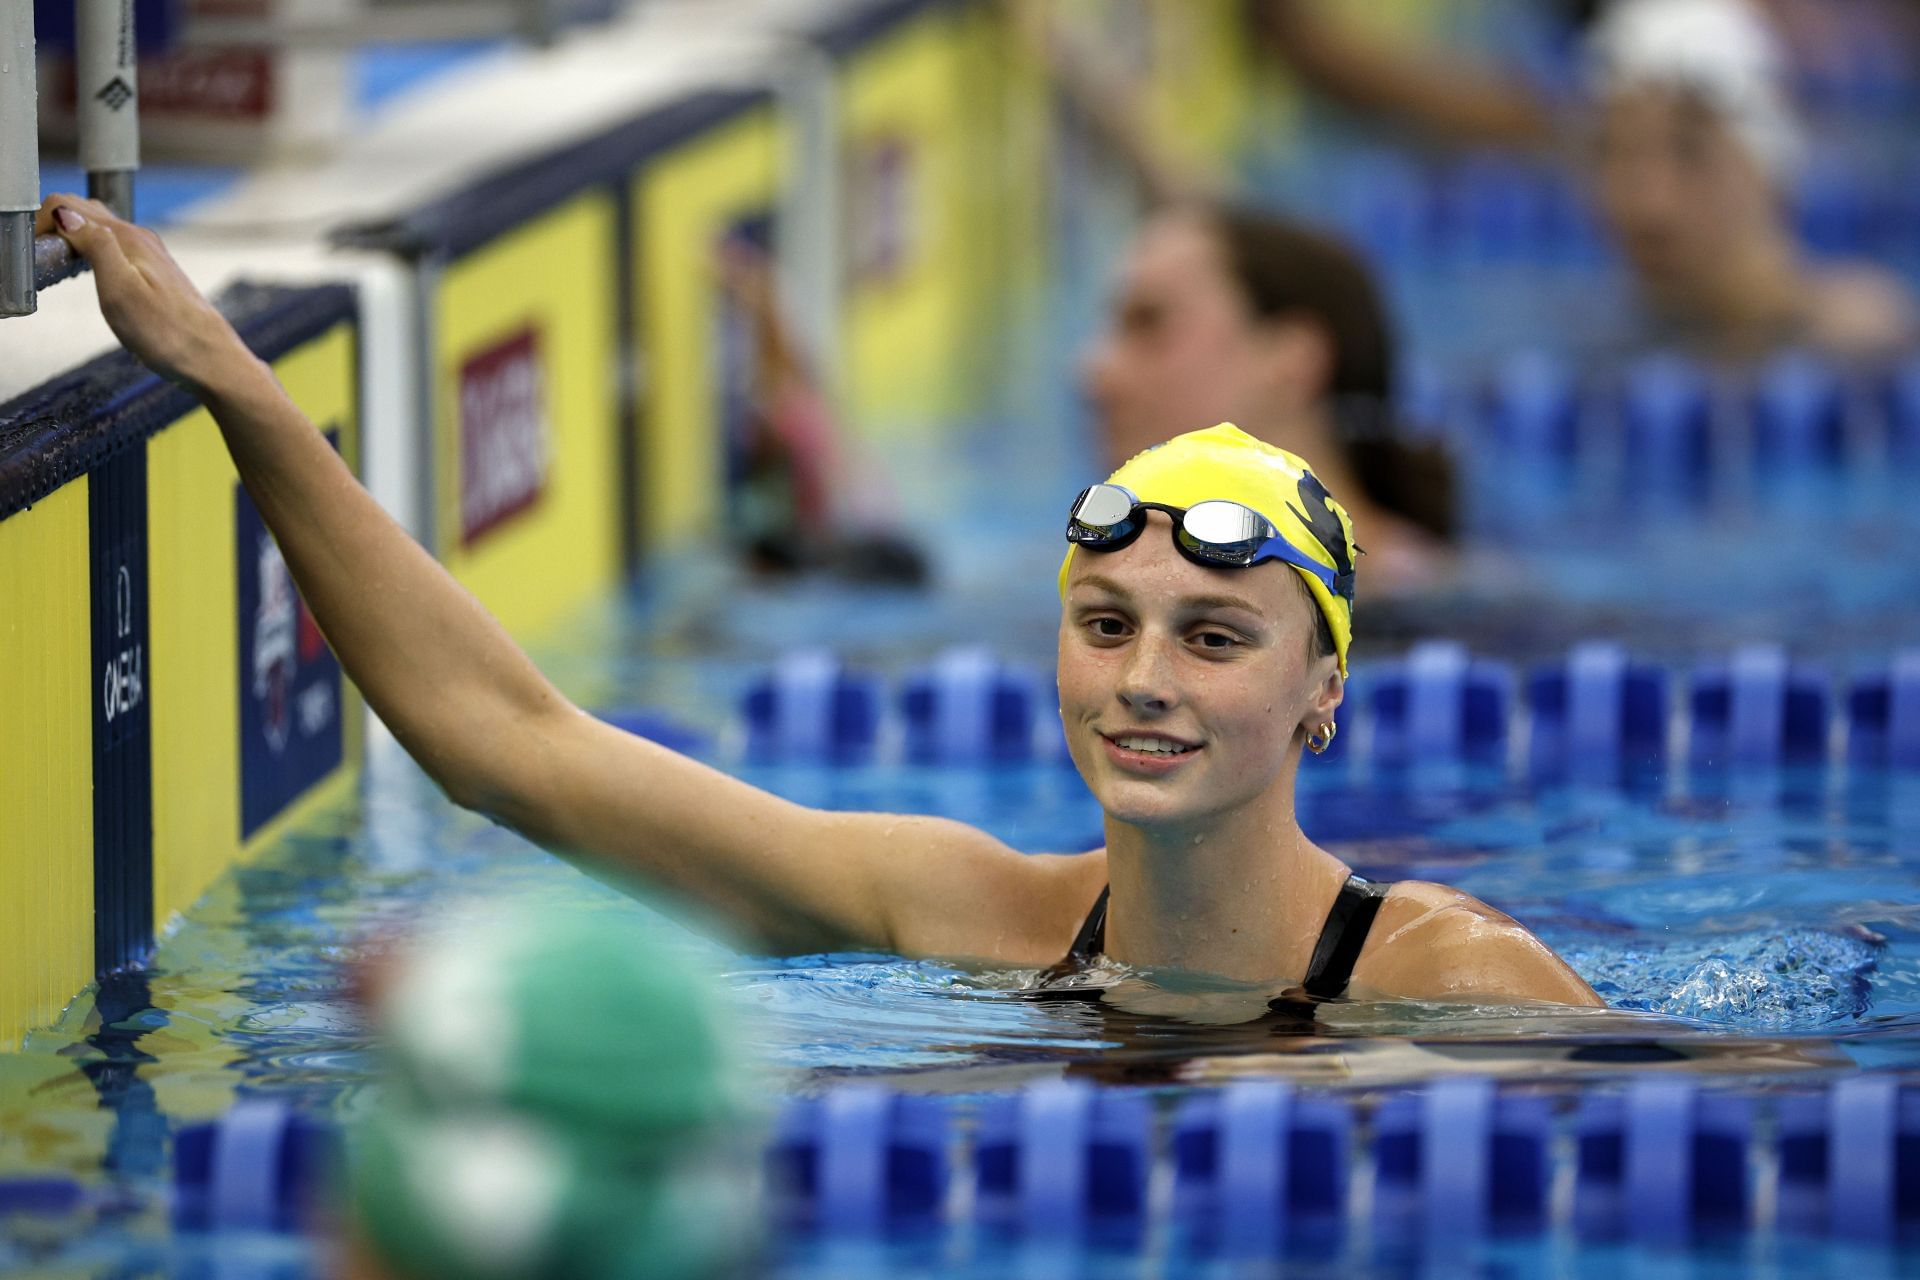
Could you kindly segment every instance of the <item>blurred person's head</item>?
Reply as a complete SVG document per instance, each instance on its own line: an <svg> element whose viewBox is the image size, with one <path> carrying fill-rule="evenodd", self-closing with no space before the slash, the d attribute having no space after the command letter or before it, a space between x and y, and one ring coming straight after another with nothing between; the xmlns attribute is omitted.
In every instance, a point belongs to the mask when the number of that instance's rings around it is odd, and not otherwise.
<svg viewBox="0 0 1920 1280"><path fill-rule="evenodd" d="M349 1166L356 1277L435 1280L439 1277L705 1277L737 1264L753 1237L752 1170L755 1150L747 1076L714 984L625 912L503 905L463 911L460 918L423 931L388 957L370 992L382 1081L352 1131Z"/></svg>
<svg viewBox="0 0 1920 1280"><path fill-rule="evenodd" d="M1755 254L1775 253L1788 234L1783 200L1801 155L1800 133L1785 91L1785 60L1765 17L1745 0L1621 0L1608 7L1588 37L1587 58L1594 108L1592 161L1599 206L1628 263L1652 299L1682 312L1712 307L1733 274L1749 268Z"/></svg>
<svg viewBox="0 0 1920 1280"><path fill-rule="evenodd" d="M1112 467L1173 435L1231 421L1264 440L1302 454L1362 501L1444 537L1452 523L1451 470L1442 454L1405 445L1391 430L1395 337L1377 286L1364 261L1335 238L1285 219L1234 207L1194 206L1163 212L1146 226L1127 253L1106 330L1086 354L1081 372L1106 464Z"/></svg>

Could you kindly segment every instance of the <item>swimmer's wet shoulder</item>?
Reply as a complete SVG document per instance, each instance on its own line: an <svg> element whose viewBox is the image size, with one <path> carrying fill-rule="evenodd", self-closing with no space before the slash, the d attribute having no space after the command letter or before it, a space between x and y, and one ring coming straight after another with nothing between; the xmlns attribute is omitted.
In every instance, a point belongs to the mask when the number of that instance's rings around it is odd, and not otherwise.
<svg viewBox="0 0 1920 1280"><path fill-rule="evenodd" d="M1444 885L1421 881L1399 881L1387 893L1351 979L1350 995L1426 999L1459 999L1476 995L1580 1005L1599 1005L1603 1003L1559 957L1521 924L1468 894Z"/></svg>

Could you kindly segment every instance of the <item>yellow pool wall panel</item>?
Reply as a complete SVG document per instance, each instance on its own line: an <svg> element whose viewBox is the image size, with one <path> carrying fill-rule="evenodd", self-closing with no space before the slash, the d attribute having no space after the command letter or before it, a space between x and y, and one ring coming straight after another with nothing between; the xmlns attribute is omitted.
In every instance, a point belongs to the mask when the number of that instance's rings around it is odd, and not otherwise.
<svg viewBox="0 0 1920 1280"><path fill-rule="evenodd" d="M239 481L216 425L206 411L197 409L148 440L150 615L152 657L153 875L156 932L191 906L225 870L270 843L308 810L354 784L362 757L364 716L350 683L341 682L342 762L258 831L243 841L238 625L239 594L235 510ZM359 411L355 330L344 322L279 358L273 368L294 401L321 430L335 430L350 465L357 459Z"/></svg>
<svg viewBox="0 0 1920 1280"><path fill-rule="evenodd" d="M430 301L436 549L441 560L518 639L534 638L617 583L620 571L619 456L616 211L612 193L595 187L443 267ZM473 470L463 491L463 448Z"/></svg>
<svg viewBox="0 0 1920 1280"><path fill-rule="evenodd" d="M82 476L27 510L0 522L0 777L6 780L8 818L0 824L0 1054L15 1047L29 1028L51 1022L93 976L92 676L88 482Z"/></svg>
<svg viewBox="0 0 1920 1280"><path fill-rule="evenodd" d="M644 371L636 447L638 463L637 541L649 554L681 546L714 532L724 512L725 450L720 398L721 356L717 344L721 288L714 255L727 229L742 219L769 211L778 201L790 141L788 128L770 107L758 107L652 159L634 178L632 194L633 293L637 317L638 367Z"/></svg>
<svg viewBox="0 0 1920 1280"><path fill-rule="evenodd" d="M854 428L870 438L925 436L963 416L980 381L969 323L974 280L985 265L968 234L969 190L976 176L967 171L970 90L964 79L966 64L954 11L934 6L850 55L841 69L839 134L846 261L842 399Z"/></svg>

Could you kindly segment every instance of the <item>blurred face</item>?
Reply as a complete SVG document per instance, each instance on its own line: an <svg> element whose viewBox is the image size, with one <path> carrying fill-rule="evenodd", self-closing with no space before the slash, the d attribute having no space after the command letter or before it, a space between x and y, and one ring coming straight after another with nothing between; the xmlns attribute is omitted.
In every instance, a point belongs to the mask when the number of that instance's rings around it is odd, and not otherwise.
<svg viewBox="0 0 1920 1280"><path fill-rule="evenodd" d="M1194 564L1173 549L1170 518L1156 511L1140 537L1120 551L1076 553L1061 625L1058 673L1062 715L1073 760L1109 816L1146 829L1202 824L1258 802L1296 767L1301 733L1331 717L1342 689L1333 657L1310 659L1314 609L1284 565L1266 564L1243 570L1210 569Z"/></svg>
<svg viewBox="0 0 1920 1280"><path fill-rule="evenodd" d="M1083 358L1082 387L1094 410L1108 465L1116 466L1139 451L1182 432L1231 421L1251 429L1275 413L1274 397L1286 395L1285 375L1273 357L1272 326L1259 324L1230 269L1216 234L1200 216L1176 213L1152 221L1128 253L1105 332Z"/></svg>
<svg viewBox="0 0 1920 1280"><path fill-rule="evenodd" d="M1741 245L1743 237L1777 224L1776 197L1763 171L1713 109L1692 95L1673 89L1642 87L1612 95L1602 104L1595 142L1594 173L1600 209L1642 286L1683 306L1690 292L1709 280Z"/></svg>

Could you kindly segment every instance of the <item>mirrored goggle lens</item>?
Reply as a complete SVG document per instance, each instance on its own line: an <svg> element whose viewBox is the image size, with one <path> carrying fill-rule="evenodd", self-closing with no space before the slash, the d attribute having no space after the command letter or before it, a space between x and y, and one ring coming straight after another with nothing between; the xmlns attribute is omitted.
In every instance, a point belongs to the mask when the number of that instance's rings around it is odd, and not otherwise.
<svg viewBox="0 0 1920 1280"><path fill-rule="evenodd" d="M1257 512L1241 504L1222 500L1209 500L1190 507L1181 522L1182 540L1197 553L1222 563L1245 564L1276 532L1272 524Z"/></svg>
<svg viewBox="0 0 1920 1280"><path fill-rule="evenodd" d="M1102 484L1090 487L1081 496L1073 508L1070 533L1085 538L1101 539L1121 536L1130 531L1133 523L1134 496L1122 487Z"/></svg>

